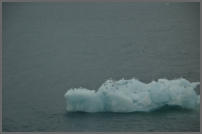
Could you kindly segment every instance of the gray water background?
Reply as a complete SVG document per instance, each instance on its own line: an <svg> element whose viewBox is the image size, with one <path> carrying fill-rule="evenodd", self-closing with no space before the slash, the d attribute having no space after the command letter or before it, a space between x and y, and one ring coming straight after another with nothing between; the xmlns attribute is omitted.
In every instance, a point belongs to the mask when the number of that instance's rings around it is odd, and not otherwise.
<svg viewBox="0 0 202 134"><path fill-rule="evenodd" d="M70 88L74 88L83 87L96 90L106 80L110 78L117 80L123 78L128 79L135 77L144 82L148 82L162 78L172 79L183 77L191 81L200 81L200 49L199 28L200 24L199 17L199 3L128 3L118 2L106 3L102 2L89 3L91 2L79 3L3 3L3 109L3 131L200 131L200 119L199 110L188 110L177 108L165 108L156 112L144 113L96 113L92 114L86 113L67 113L65 110L65 101L63 95Z"/></svg>

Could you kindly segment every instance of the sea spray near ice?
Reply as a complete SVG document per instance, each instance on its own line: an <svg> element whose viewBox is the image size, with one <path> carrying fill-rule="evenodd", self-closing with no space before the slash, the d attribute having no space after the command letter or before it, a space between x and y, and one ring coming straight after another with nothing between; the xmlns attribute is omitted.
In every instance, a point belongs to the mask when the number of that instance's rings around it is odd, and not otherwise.
<svg viewBox="0 0 202 134"><path fill-rule="evenodd" d="M166 105L175 106L179 106L184 108L193 109L200 103L200 96L195 93L194 88L201 83L197 82L190 82L186 79L180 78L181 79L169 80L165 79L161 79L147 83L142 82L136 79L125 80L123 79L117 81L109 80L102 84L100 88L96 91L83 88L76 88L68 90L65 94L66 104L67 104L66 109L68 111L99 112L124 112L147 111L151 111L159 108Z"/></svg>

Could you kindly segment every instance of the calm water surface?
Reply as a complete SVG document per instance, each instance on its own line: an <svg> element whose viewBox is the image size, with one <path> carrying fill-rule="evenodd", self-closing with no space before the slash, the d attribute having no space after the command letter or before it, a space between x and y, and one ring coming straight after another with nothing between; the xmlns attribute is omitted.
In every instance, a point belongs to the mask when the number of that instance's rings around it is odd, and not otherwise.
<svg viewBox="0 0 202 134"><path fill-rule="evenodd" d="M129 79L135 77L142 81L147 82L161 78L173 79L183 77L191 81L200 81L200 77L199 22L199 4L195 3L106 3L3 3L3 131L200 131L200 118L199 109L195 110L188 110L177 108L164 108L158 111L147 113L68 113L65 110L65 100L63 96L66 91L70 88L83 87L96 90L104 81L110 78L117 80L122 78Z"/></svg>

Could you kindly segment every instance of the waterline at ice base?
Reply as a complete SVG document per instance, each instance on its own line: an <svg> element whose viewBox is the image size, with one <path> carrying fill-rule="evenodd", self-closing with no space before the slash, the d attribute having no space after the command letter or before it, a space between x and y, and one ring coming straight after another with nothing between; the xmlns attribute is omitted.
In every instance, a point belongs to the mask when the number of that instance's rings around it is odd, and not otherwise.
<svg viewBox="0 0 202 134"><path fill-rule="evenodd" d="M140 111L138 112L147 112L155 110L167 105L170 106L177 106L188 109L195 109L200 103L200 95L197 94L194 89L201 83L199 82L190 82L183 78L176 79L172 80L162 79L158 79L157 81L153 81L149 83L145 83L133 78L133 79L126 80L122 79L117 81L108 80L102 84L98 90L91 90L83 88L78 88L70 89L66 92L64 96L66 101L66 110L70 112L75 112L79 111L84 112L123 112L123 113Z"/></svg>

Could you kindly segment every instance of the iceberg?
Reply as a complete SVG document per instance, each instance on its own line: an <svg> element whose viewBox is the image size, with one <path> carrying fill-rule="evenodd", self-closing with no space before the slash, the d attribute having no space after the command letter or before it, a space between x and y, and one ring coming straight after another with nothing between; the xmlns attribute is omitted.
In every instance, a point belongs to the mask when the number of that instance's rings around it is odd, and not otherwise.
<svg viewBox="0 0 202 134"><path fill-rule="evenodd" d="M139 111L148 112L162 107L166 105L171 106L179 106L183 108L192 109L196 108L200 103L200 95L197 95L194 90L201 82L190 82L183 78L176 79L172 80L162 79L158 79L157 81L153 81L149 83L145 83L138 80L134 78L127 80L123 79L116 81L112 80L108 80L102 84L98 90L91 90L84 88L74 88L70 89L66 92L64 96L66 101L66 110L72 112L80 111L85 112L134 112Z"/></svg>

